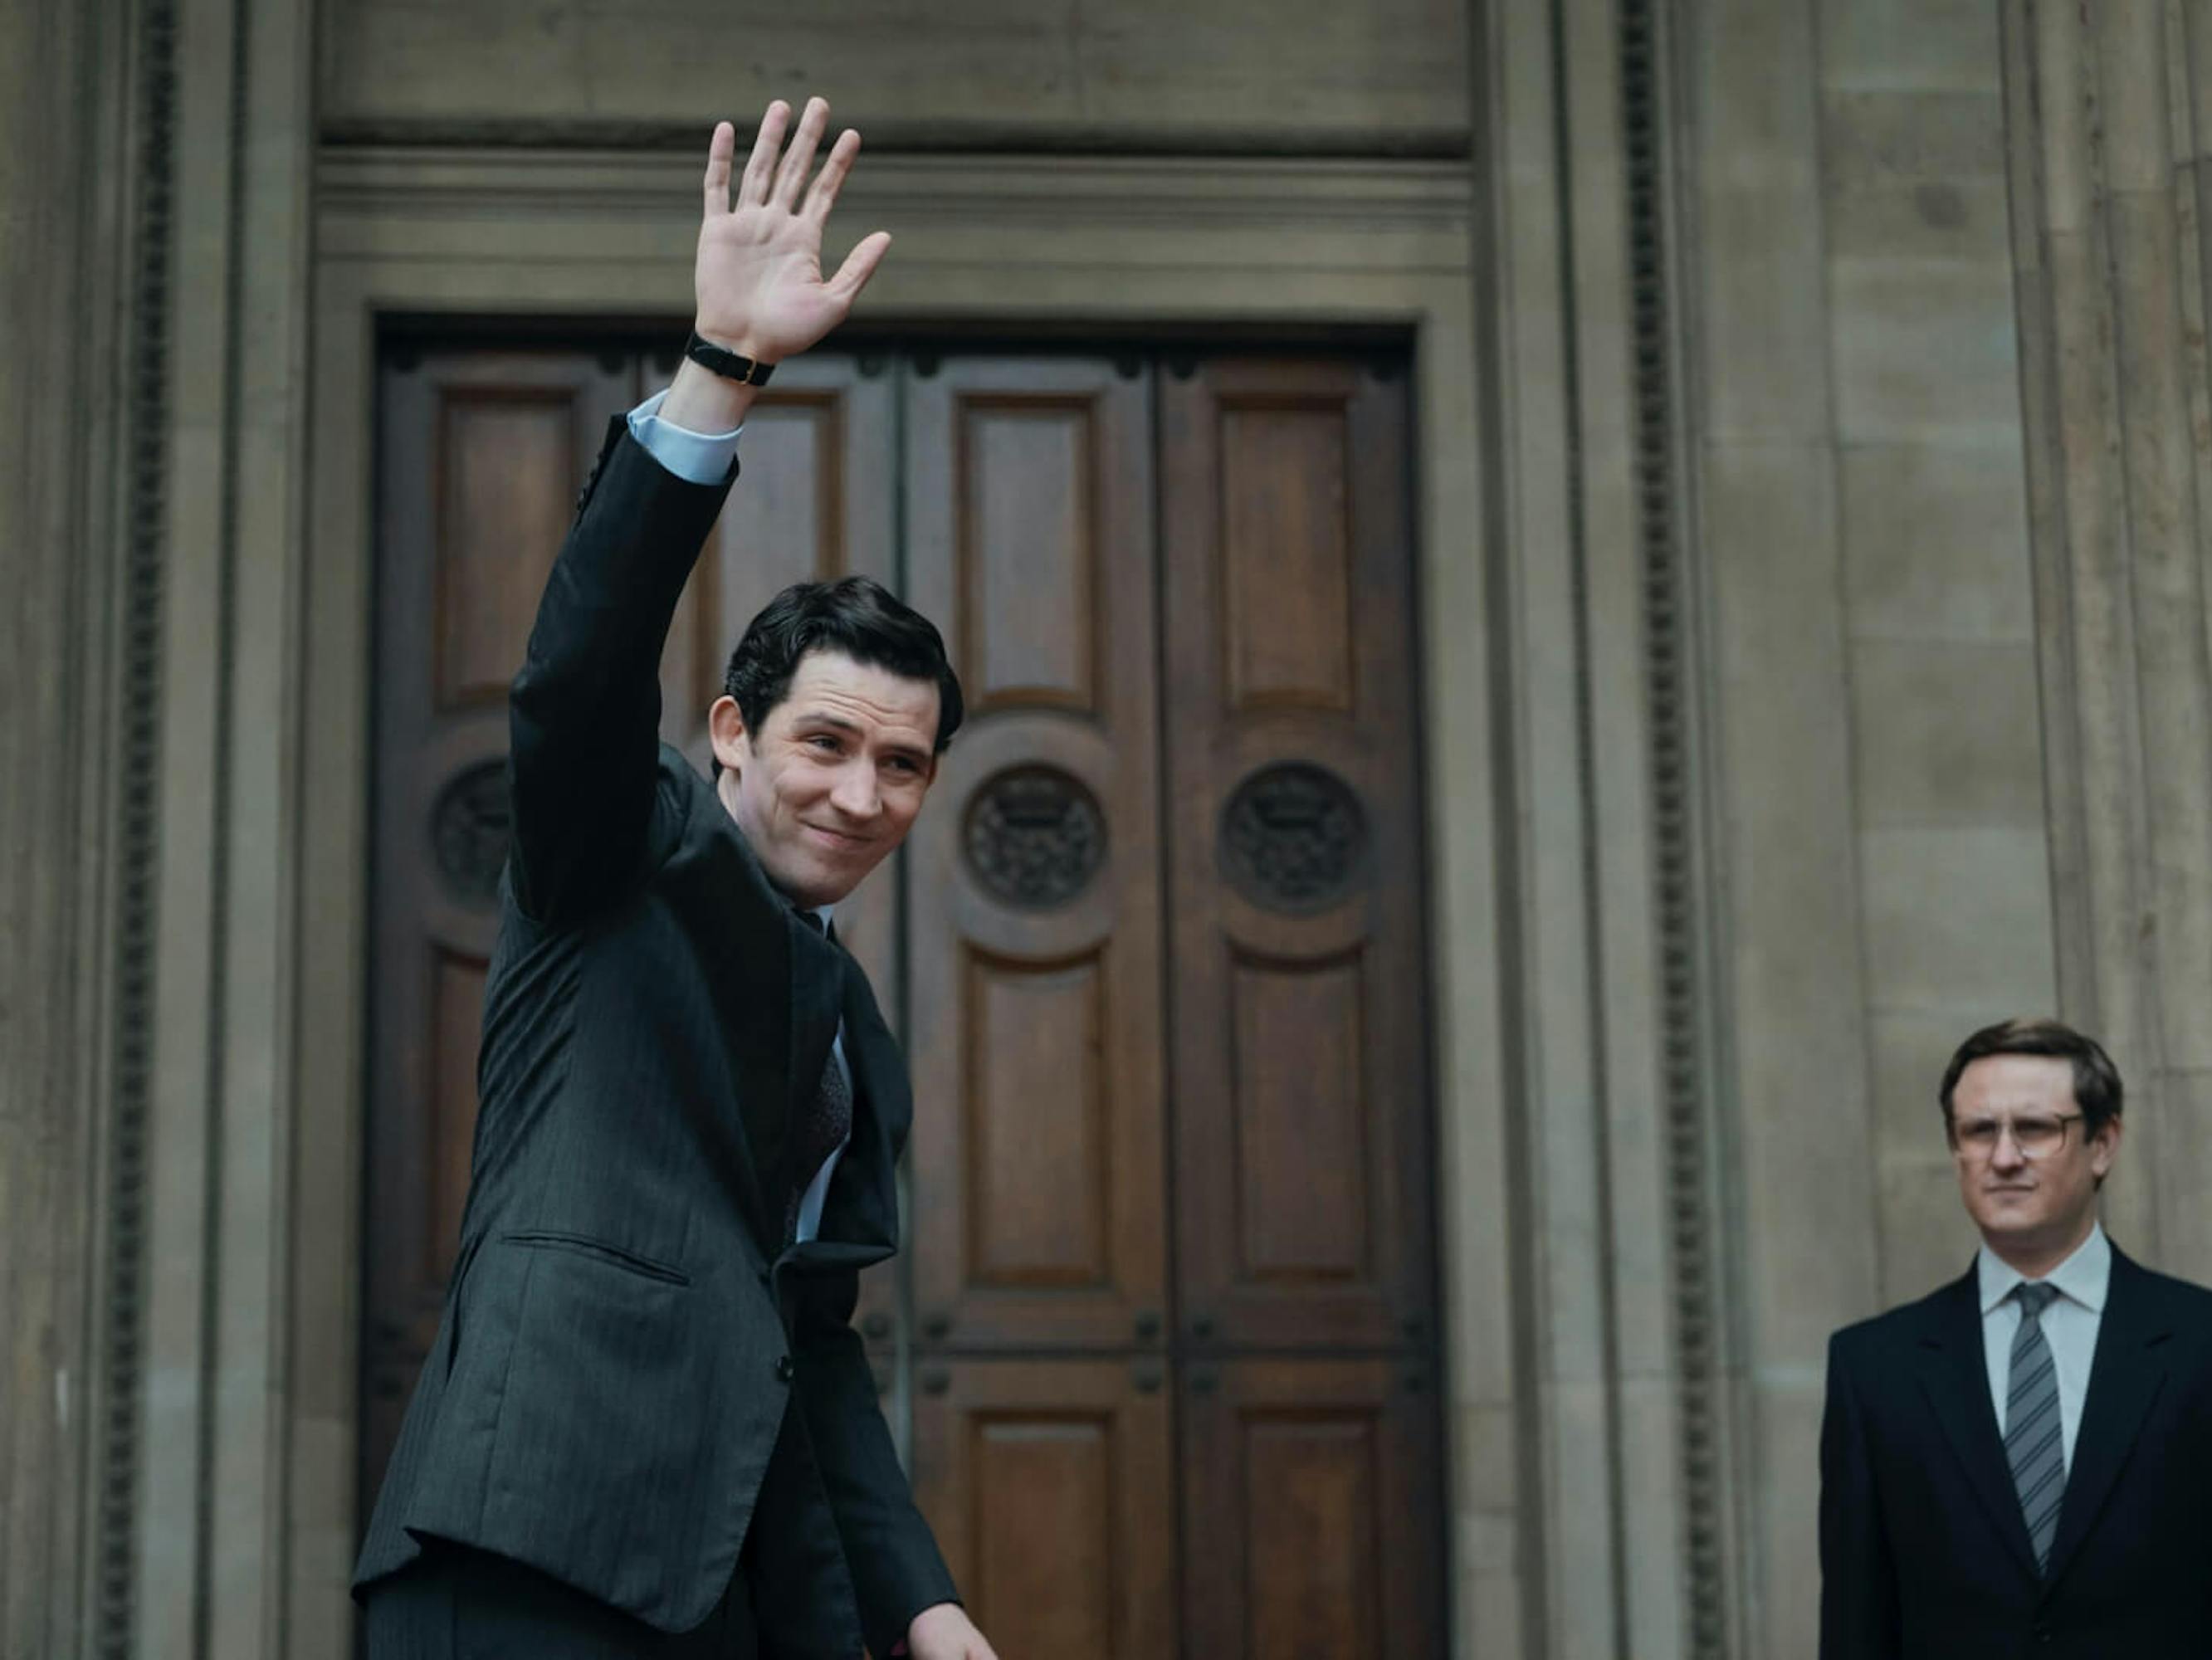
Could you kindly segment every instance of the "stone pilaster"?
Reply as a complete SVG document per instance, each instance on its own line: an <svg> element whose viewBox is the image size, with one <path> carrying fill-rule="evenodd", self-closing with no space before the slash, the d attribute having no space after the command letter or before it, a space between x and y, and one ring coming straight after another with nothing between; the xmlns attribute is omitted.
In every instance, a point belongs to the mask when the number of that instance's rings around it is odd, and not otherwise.
<svg viewBox="0 0 2212 1660"><path fill-rule="evenodd" d="M114 801L126 783L116 751L122 568L117 485L126 422L112 392L135 173L128 165L131 4L0 0L0 383L11 392L17 417L0 456L0 560L7 596L0 617L0 1653L46 1656L77 1653L88 1640L96 1601L85 1541L99 1500L92 1479L100 1423L100 1338L86 1305L97 1270L98 1178L113 1010L110 922L120 908Z"/></svg>
<svg viewBox="0 0 2212 1660"><path fill-rule="evenodd" d="M2106 1201L2116 1232L2160 1264L2198 1279L2212 1277L2212 1219L2202 1202L2212 1164L2212 674L2207 657L2208 491L2212 491L2212 378L2207 374L2205 216L2212 119L2212 9L2150 0L2105 0L2093 8L2048 0L2008 0L2005 6L2008 127L2040 653L2063 1004L2069 1016L2105 1037L2130 1084L2129 1146Z"/></svg>

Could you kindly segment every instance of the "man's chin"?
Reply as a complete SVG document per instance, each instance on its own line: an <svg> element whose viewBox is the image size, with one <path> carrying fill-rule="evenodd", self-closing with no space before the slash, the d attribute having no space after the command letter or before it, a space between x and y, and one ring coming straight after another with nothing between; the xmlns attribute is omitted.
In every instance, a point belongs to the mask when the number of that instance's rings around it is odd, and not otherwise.
<svg viewBox="0 0 2212 1660"><path fill-rule="evenodd" d="M769 873L772 879L780 891L802 909L813 909L841 903L854 891L870 872L866 868L857 872L848 867L820 866L810 863L800 869Z"/></svg>

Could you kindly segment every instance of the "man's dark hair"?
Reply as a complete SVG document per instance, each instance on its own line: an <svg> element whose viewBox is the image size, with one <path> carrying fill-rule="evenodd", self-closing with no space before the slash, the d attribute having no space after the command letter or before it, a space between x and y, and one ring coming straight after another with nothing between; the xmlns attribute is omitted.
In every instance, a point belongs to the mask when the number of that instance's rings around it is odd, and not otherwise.
<svg viewBox="0 0 2212 1660"><path fill-rule="evenodd" d="M2014 1055L2064 1059L2071 1063L2074 1099L2083 1115L2083 1138L2091 1140L2123 1113L2124 1094L2120 1074L2104 1049L2094 1040L2057 1020L2040 1018L2017 1018L1978 1030L1958 1048L1943 1074L1939 1096L1948 1132L1952 1122L1954 1089L1966 1067L1977 1060L1996 1055Z"/></svg>
<svg viewBox="0 0 2212 1660"><path fill-rule="evenodd" d="M932 681L939 690L939 705L934 750L944 752L963 719L963 695L937 627L871 578L854 575L832 582L801 582L783 589L753 618L727 662L723 690L736 702L748 732L758 738L770 713L786 698L800 660L811 650L833 651L905 678Z"/></svg>

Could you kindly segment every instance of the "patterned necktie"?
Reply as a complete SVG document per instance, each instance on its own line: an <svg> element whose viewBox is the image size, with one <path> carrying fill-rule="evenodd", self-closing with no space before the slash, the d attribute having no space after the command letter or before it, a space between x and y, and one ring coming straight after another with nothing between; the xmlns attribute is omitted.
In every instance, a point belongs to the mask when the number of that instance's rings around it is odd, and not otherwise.
<svg viewBox="0 0 2212 1660"><path fill-rule="evenodd" d="M787 1241L795 1238L797 1223L805 1193L824 1162L845 1143L852 1128L854 1104L849 1080L832 1046L815 1094L794 1126L791 1141L790 1177L784 1213L784 1237ZM818 914L800 909L795 913L803 923L834 939Z"/></svg>
<svg viewBox="0 0 2212 1660"><path fill-rule="evenodd" d="M2058 1294L2056 1288L2045 1284L2022 1283L2013 1292L2021 1306L2021 1318L2009 1352L2005 1451L2039 1571L2046 1570L2066 1480L2060 1406L2053 1356L2040 1325L2040 1316Z"/></svg>

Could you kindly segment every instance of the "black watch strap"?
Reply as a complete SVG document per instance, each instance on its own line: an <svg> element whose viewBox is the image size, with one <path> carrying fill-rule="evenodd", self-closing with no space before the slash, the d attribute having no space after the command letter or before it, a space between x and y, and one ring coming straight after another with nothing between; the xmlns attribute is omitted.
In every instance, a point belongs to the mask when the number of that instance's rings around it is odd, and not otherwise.
<svg viewBox="0 0 2212 1660"><path fill-rule="evenodd" d="M690 333L685 347L685 356L719 375L750 386L766 386L776 366L737 354L706 341L695 331Z"/></svg>

